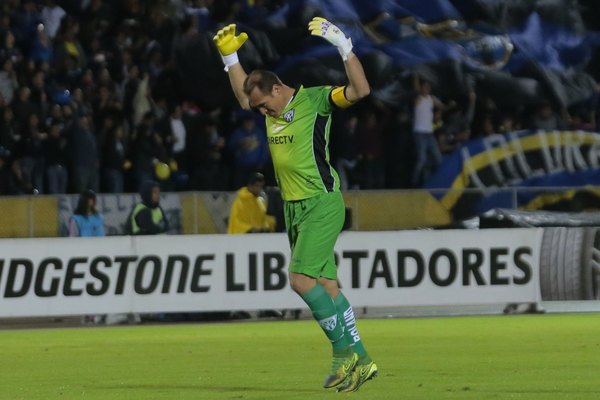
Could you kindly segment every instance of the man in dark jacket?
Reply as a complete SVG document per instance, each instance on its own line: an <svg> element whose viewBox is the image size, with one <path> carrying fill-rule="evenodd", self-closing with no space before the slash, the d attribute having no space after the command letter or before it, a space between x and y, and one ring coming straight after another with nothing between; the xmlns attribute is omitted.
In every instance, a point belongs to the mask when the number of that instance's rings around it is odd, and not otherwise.
<svg viewBox="0 0 600 400"><path fill-rule="evenodd" d="M160 187L158 183L154 181L147 181L141 186L140 194L142 201L135 205L128 219L128 233L134 235L148 235L163 234L168 231L169 225L164 210L159 206L160 198Z"/></svg>
<svg viewBox="0 0 600 400"><path fill-rule="evenodd" d="M73 178L73 186L76 192L80 193L88 189L98 191L98 157L96 136L92 131L88 116L79 116L78 122L71 129L67 138L68 145Z"/></svg>

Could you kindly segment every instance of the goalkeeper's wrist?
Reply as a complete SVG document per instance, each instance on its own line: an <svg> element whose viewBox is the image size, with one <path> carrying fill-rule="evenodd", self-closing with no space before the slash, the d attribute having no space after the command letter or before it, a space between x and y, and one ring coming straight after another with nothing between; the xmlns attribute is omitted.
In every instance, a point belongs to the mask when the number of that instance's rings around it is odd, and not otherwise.
<svg viewBox="0 0 600 400"><path fill-rule="evenodd" d="M229 68L234 65L240 62L237 53L238 52L234 52L228 55L221 55L222 59L223 62L225 66L224 69L227 73L228 72Z"/></svg>
<svg viewBox="0 0 600 400"><path fill-rule="evenodd" d="M345 41L339 46L337 48L343 60L343 61L347 61L348 59L349 54L352 52L353 46L351 39L352 38L346 38L346 41Z"/></svg>

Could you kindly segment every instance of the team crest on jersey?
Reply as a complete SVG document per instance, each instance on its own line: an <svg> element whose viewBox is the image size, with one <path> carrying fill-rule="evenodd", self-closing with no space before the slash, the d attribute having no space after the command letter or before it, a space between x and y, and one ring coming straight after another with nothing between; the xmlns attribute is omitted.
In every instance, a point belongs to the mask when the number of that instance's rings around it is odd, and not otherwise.
<svg viewBox="0 0 600 400"><path fill-rule="evenodd" d="M283 115L283 117L285 120L285 121L289 123L292 122L293 119L295 114L295 109L291 109Z"/></svg>

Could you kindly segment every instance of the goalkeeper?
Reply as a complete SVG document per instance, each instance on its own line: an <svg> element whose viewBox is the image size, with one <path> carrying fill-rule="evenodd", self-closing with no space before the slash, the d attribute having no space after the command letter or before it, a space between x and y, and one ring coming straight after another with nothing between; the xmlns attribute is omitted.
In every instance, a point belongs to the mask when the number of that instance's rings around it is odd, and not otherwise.
<svg viewBox="0 0 600 400"><path fill-rule="evenodd" d="M332 368L323 385L326 389L336 387L341 392L357 391L363 383L377 375L377 367L367 353L357 331L354 313L348 301L340 291L337 282L337 271L334 256L334 246L344 222L345 208L339 185L339 177L331 165L328 147L332 112L335 108L346 108L369 94L370 88L361 64L352 50L352 42L332 23L317 16L308 25L311 35L319 36L336 46L343 60L349 84L340 87L322 86L306 88L302 86L295 88L285 85L273 72L256 70L247 75L238 61L237 51L249 37L244 33L236 34L236 26L232 24L219 31L214 40L223 60L233 90L242 108L255 110L265 116L268 142L276 176L285 203L284 210L286 227L291 248L291 261L289 267L291 286L304 300L332 344L333 350Z"/></svg>

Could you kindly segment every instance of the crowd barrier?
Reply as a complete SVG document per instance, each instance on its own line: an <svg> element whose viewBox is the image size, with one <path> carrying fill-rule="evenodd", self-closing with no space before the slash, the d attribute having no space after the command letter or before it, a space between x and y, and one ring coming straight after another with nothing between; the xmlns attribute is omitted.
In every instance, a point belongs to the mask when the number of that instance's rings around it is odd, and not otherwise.
<svg viewBox="0 0 600 400"><path fill-rule="evenodd" d="M453 190L383 190L379 191L349 191L344 193L345 202L351 216L350 231L373 231L411 229L434 227L452 227L459 221L453 211L444 208L443 199ZM66 235L68 221L77 203L77 195L60 195L56 196L38 196L0 197L0 238L33 237L54 237ZM167 214L171 227L170 234L210 234L226 232L227 220L236 192L187 192L183 193L162 193L161 205ZM485 212L485 208L478 208L482 198L494 198L494 208L534 210L546 207L555 210L568 203L579 209L592 209L600 202L600 191L594 187L566 188L523 188L461 189L463 204L463 211L468 198L473 201L470 208L478 214ZM133 206L139 199L138 194L98 194L97 209L105 218L107 235L122 235L126 219Z"/></svg>
<svg viewBox="0 0 600 400"><path fill-rule="evenodd" d="M426 226L437 226L450 224L451 220L449 213L442 208L438 200L426 191L352 191L344 194L347 207L352 210L352 230L382 230L409 229ZM40 196L0 197L0 238L31 237L55 237L66 236L69 219L77 205L78 195L60 195L56 196ZM161 206L165 211L171 227L170 234L198 234L225 233L231 205L235 197L236 192L187 192L183 193L162 193L161 198ZM97 199L97 210L104 216L107 235L122 235L126 219L134 205L139 199L138 194L98 194Z"/></svg>

